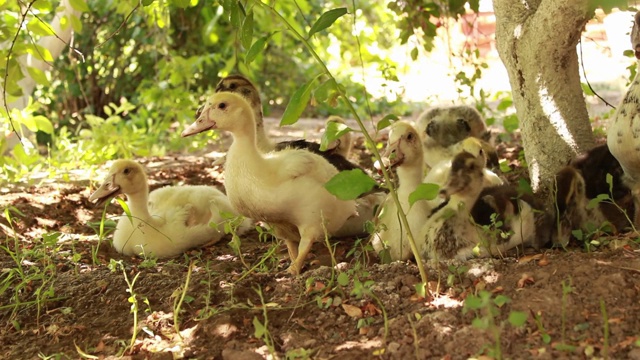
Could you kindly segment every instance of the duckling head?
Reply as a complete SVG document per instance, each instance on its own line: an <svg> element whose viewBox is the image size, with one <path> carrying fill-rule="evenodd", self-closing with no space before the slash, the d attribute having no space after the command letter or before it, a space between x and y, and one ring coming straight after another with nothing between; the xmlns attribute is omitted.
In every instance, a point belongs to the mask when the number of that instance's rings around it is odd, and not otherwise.
<svg viewBox="0 0 640 360"><path fill-rule="evenodd" d="M209 97L199 113L199 116L194 123L189 126L182 132L181 136L185 137L197 134L201 132L213 129L218 129L235 132L246 129L250 131L254 131L254 116L251 108L248 102L241 96L235 93L225 92L220 92Z"/></svg>
<svg viewBox="0 0 640 360"><path fill-rule="evenodd" d="M349 131L345 132L341 137L335 140L327 146L328 149L332 149L336 153L343 156L343 157L348 158L353 146L352 141L352 137L350 129ZM332 115L327 118L325 127L334 126L340 131L348 128L344 119L338 116Z"/></svg>
<svg viewBox="0 0 640 360"><path fill-rule="evenodd" d="M443 107L432 108L421 114L417 121L417 126L425 144L432 143L444 147L450 146L468 137L479 137L483 135L486 130L486 126L480 114L475 108L464 105L459 106Z"/></svg>
<svg viewBox="0 0 640 360"><path fill-rule="evenodd" d="M238 74L234 74L221 79L218 83L215 90L216 93L225 92L237 93L245 98L249 103L253 109L255 114L256 120L261 126L262 122L263 114L261 99L260 98L260 94L257 88L250 80L243 76Z"/></svg>
<svg viewBox="0 0 640 360"><path fill-rule="evenodd" d="M452 160L450 174L447 181L439 192L441 196L447 198L453 195L457 194L461 195L479 193L482 188L483 178L484 174L483 171L486 161L483 150L480 149L477 156L465 150L457 154Z"/></svg>
<svg viewBox="0 0 640 360"><path fill-rule="evenodd" d="M130 196L143 192L148 192L148 187L147 180L144 168L135 161L127 160L116 160L111 167L101 186L89 197L89 201L95 201L97 206L101 206L109 199L119 194L123 194Z"/></svg>
<svg viewBox="0 0 640 360"><path fill-rule="evenodd" d="M422 164L423 160L423 151L417 131L412 125L406 122L400 121L393 124L390 130L386 151L384 155L389 161L388 167L392 168L404 165Z"/></svg>

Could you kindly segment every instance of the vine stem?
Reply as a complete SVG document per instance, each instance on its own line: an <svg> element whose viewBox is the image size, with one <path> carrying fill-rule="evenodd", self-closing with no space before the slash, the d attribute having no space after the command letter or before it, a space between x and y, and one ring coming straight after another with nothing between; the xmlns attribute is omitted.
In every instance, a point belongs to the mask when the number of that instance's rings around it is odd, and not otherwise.
<svg viewBox="0 0 640 360"><path fill-rule="evenodd" d="M255 0L256 4L266 9L280 19L281 21L293 35L301 41L316 61L322 68L324 73L335 83L337 92L344 100L359 126L376 160L382 165L382 159L376 147L373 139L367 130L357 112L343 90L337 85L338 83L326 65L313 48L307 39L301 34L273 7L266 4L259 0ZM425 286L425 291L429 292L427 284L428 280L427 274L423 264L406 216L402 210L402 206L400 202L396 191L392 183L388 172L386 168L381 166L382 173L393 200L397 207L399 216L403 226L405 227L407 236L418 267L421 278Z"/></svg>

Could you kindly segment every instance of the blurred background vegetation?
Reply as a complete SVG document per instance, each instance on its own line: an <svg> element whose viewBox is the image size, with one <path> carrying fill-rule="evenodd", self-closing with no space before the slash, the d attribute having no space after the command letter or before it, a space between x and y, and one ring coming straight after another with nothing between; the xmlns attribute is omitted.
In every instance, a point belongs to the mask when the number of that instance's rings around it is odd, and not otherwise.
<svg viewBox="0 0 640 360"><path fill-rule="evenodd" d="M17 147L0 155L4 179L10 181L24 177L35 171L46 171L51 177L118 157L158 156L177 151L191 151L204 144L178 137L182 126L191 121L204 96L211 93L220 78L232 73L241 73L252 79L261 89L266 115L281 113L295 90L322 71L311 55L274 15L250 0L141 0L71 0L70 5L82 14L64 19L63 26L72 26L74 31L70 44L57 59L51 59L52 69L46 72L27 71L38 83L28 107L11 109L11 117L16 126L22 125L36 132L38 146L32 149ZM378 1L293 0L270 3L285 20L304 35L320 15L331 9L346 7L349 13L337 20L329 29L312 36L309 40L347 94L361 117L370 119L387 114L406 115L424 108L425 103L414 106L403 98L397 89L399 65L393 55L395 51L407 51L413 60L433 50L439 30L457 22L474 21L466 15L478 12L479 0L414 0ZM17 84L26 71L17 65L17 59L28 53L46 58L46 49L38 49L34 43L51 32L46 26L60 9L61 1L37 0L0 1L0 36L3 65L0 80L6 90L7 104L21 93ZM488 98L499 101L498 109L503 111L511 104L509 93L488 94L473 88L486 67L475 44L470 44L463 52L448 54L464 65L466 70L451 70L462 96L474 97L474 102L491 121L492 115L486 104ZM344 102L330 100L322 102L312 101L304 116L323 117L332 114L350 116ZM371 94L362 79L374 74L383 93ZM0 135L10 130L7 108L0 109ZM510 115L509 128L517 129L517 117Z"/></svg>

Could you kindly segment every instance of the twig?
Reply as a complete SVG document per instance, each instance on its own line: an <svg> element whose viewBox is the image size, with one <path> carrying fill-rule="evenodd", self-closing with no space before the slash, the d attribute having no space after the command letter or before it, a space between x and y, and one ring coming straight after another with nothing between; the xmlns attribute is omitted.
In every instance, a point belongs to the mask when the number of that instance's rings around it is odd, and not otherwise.
<svg viewBox="0 0 640 360"><path fill-rule="evenodd" d="M614 109L616 109L616 107L612 105L608 102L595 91L592 87L587 77L586 71L585 69L583 56L582 47L582 39L580 39L579 42L580 56L580 60L581 66L586 83L592 93L605 103L608 106Z"/></svg>
<svg viewBox="0 0 640 360"><path fill-rule="evenodd" d="M123 22L122 21L118 28L101 43L95 46L96 49L101 47L102 46L120 32L120 31L123 27L128 21L135 11L140 7L141 3L142 2L138 2L138 3L132 10L125 18Z"/></svg>

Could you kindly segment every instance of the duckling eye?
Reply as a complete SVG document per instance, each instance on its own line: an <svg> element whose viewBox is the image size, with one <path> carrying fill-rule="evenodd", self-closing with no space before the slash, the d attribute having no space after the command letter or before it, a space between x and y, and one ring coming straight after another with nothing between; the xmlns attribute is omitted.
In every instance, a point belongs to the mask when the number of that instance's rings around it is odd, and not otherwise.
<svg viewBox="0 0 640 360"><path fill-rule="evenodd" d="M237 84L236 83L232 83L229 85L229 89L231 90L235 90L237 86Z"/></svg>
<svg viewBox="0 0 640 360"><path fill-rule="evenodd" d="M127 175L130 174L131 170L130 168L125 168L123 172L126 176Z"/></svg>
<svg viewBox="0 0 640 360"><path fill-rule="evenodd" d="M223 110L226 108L226 103L222 102L223 103L218 104L218 109Z"/></svg>
<svg viewBox="0 0 640 360"><path fill-rule="evenodd" d="M407 140L412 141L414 138L414 134L411 132L407 134Z"/></svg>

